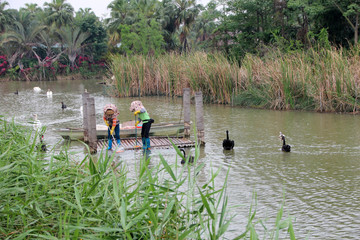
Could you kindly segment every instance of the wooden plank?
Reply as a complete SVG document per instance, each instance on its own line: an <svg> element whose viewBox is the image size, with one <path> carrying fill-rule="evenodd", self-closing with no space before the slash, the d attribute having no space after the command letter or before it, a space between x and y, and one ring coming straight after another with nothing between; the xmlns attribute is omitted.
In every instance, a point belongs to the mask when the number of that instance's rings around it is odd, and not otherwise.
<svg viewBox="0 0 360 240"><path fill-rule="evenodd" d="M151 138L150 139L152 148L172 148L172 144L168 137L153 137ZM192 147L196 146L194 142L186 138L180 138L172 137L170 138L176 146L183 147ZM124 138L126 139L121 139L121 144L124 148L126 150L131 150L138 149L140 148L135 148L136 142L135 143L135 138ZM108 141L106 140L98 140L98 148L104 148L108 146ZM138 145L142 146L141 142L138 142Z"/></svg>
<svg viewBox="0 0 360 240"><path fill-rule="evenodd" d="M89 142L89 146L92 153L96 153L97 149L97 144L96 125L95 107L95 103L94 98L90 97L89 96L87 103L88 122L88 127L89 133L88 131Z"/></svg>
<svg viewBox="0 0 360 240"><path fill-rule="evenodd" d="M84 142L87 143L88 143L88 119L87 102L87 98L89 97L89 93L86 92L82 94L83 113L83 121L84 137Z"/></svg>
<svg viewBox="0 0 360 240"><path fill-rule="evenodd" d="M184 116L184 133L185 137L189 137L190 135L190 88L184 88L183 91L183 98Z"/></svg>
<svg viewBox="0 0 360 240"><path fill-rule="evenodd" d="M203 96L201 91L195 93L195 97L196 113L196 121L197 135L198 141L200 145L205 145L204 130L204 126L203 107Z"/></svg>

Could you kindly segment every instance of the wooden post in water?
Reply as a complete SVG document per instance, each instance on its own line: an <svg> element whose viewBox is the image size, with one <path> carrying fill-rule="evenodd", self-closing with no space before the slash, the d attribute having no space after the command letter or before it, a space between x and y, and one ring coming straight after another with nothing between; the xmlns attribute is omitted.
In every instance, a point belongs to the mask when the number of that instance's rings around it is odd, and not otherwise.
<svg viewBox="0 0 360 240"><path fill-rule="evenodd" d="M196 122L197 132L198 144L202 146L206 145L205 144L204 133L204 126L203 107L203 98L201 90L200 92L195 92L195 96L196 114Z"/></svg>
<svg viewBox="0 0 360 240"><path fill-rule="evenodd" d="M90 152L92 153L96 153L97 151L97 143L96 124L95 105L95 103L94 98L89 97L88 99L87 97L87 103L88 121L88 132L89 142Z"/></svg>
<svg viewBox="0 0 360 240"><path fill-rule="evenodd" d="M184 88L183 91L183 98L184 116L184 135L186 138L190 137L190 88Z"/></svg>
<svg viewBox="0 0 360 240"><path fill-rule="evenodd" d="M88 119L87 102L87 98L89 97L89 93L85 92L82 95L83 112L83 121L84 137L84 142L88 143Z"/></svg>

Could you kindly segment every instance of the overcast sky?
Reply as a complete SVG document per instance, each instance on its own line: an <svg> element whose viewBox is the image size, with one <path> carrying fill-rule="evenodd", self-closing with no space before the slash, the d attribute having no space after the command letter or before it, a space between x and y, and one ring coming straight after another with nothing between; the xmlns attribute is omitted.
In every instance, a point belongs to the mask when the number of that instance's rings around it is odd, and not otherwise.
<svg viewBox="0 0 360 240"><path fill-rule="evenodd" d="M73 7L75 11L77 11L81 8L85 9L86 8L91 8L97 16L102 18L106 16L111 12L107 8L107 7L111 2L113 0L67 0L66 3L70 3ZM18 9L25 6L26 3L35 3L42 8L43 8L43 4L46 2L50 2L53 0L5 0L10 4L5 8L7 9L9 8ZM210 0L197 0L197 4L198 3L205 5Z"/></svg>

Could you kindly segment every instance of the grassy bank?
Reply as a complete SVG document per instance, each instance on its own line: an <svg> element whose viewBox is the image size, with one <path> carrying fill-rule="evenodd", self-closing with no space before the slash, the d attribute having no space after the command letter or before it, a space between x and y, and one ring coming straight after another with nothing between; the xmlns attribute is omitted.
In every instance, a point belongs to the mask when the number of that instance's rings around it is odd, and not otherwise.
<svg viewBox="0 0 360 240"><path fill-rule="evenodd" d="M120 96L160 95L175 96L181 96L183 87L189 87L194 91L202 91L207 102L284 110L296 109L332 112L357 112L359 108L359 98L360 70L359 49L354 48L348 51L333 48L329 50L323 49L316 51L312 49L305 51L285 54L275 51L263 58L251 55L247 55L243 60L241 66L230 61L220 54L207 54L200 52L187 55L168 54L155 58L140 56L128 57L113 55L110 67L116 78L112 83L116 89L114 94Z"/></svg>
<svg viewBox="0 0 360 240"><path fill-rule="evenodd" d="M113 159L105 154L100 155L96 162L92 156L87 155L79 165L71 161L71 155L65 150L57 154L45 154L38 151L36 137L25 129L12 123L7 123L1 118L0 133L0 185L0 239L9 239L132 239L183 239L187 238L198 239L202 238L211 239L218 239L225 233L229 223L226 206L227 199L224 193L225 187L215 190L214 185L214 180L217 173L212 174L209 182L201 186L196 185L196 177L201 170L203 165L191 170L186 168L176 169L176 166L169 166L163 157L159 165L149 168L149 160L141 159L137 167L137 173L131 175L122 164L116 168L112 163Z"/></svg>
<svg viewBox="0 0 360 240"><path fill-rule="evenodd" d="M215 180L221 169L209 174L207 182L199 186L197 179L203 171L205 163L182 167L179 163L171 167L161 155L160 162L152 167L148 166L151 159L140 159L136 167L136 173L129 174L125 163L114 166L113 158L105 154L98 155L96 162L92 155L87 155L80 164L71 160L71 154L66 151L42 153L38 147L38 134L13 123L7 123L1 115L0 117L0 239L7 239L201 239L221 239L228 229L232 217L229 214L228 200L225 183L221 188L216 187ZM265 228L265 221L256 219L256 203L249 211L248 224L239 231L237 239L257 239L258 226L263 226L265 239L277 239L284 234L295 240L291 218L283 219L283 207L281 206L273 226ZM179 159L183 156L176 147ZM198 159L199 150L196 150L195 158Z"/></svg>

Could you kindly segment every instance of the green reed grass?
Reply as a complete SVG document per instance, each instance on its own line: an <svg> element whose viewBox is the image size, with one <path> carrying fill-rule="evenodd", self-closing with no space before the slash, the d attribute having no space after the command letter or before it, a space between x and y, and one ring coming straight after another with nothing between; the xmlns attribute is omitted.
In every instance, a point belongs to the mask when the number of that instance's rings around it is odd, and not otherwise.
<svg viewBox="0 0 360 240"><path fill-rule="evenodd" d="M294 109L300 109L321 111L356 112L359 108L358 94L359 96L360 72L359 49L352 47L349 51L341 48L323 49L316 50L312 49L300 52L284 53L275 50L263 58L252 55L246 55L240 66L236 63L229 60L219 53L208 54L201 52L195 52L185 56L171 53L157 57L136 56L128 57L113 55L110 69L117 79L109 83L116 87L114 94L120 96L163 95L172 96L182 96L182 88L189 87L194 91L203 91L205 101L213 103L230 104L283 110Z"/></svg>
<svg viewBox="0 0 360 240"><path fill-rule="evenodd" d="M232 63L220 54L206 54L202 52L197 52L186 56L173 53L167 54L156 58L154 57L138 56L126 57L118 55L113 55L110 68L117 80L109 82L116 87L116 93L120 96L162 95L171 96L182 96L183 88L189 87L194 91L203 91L210 102L223 103L230 103L233 90L238 88L239 68L236 63Z"/></svg>
<svg viewBox="0 0 360 240"><path fill-rule="evenodd" d="M174 165L170 165L160 154L160 162L150 167L151 158L141 158L135 166L135 173L130 174L126 165L122 162L115 164L114 157L106 151L94 156L89 154L80 162L75 162L66 148L57 153L52 152L41 153L37 145L38 132L32 132L25 127L4 120L4 115L0 118L0 239L222 239L230 224L233 216L229 216L228 197L226 193L227 174L223 187L218 187L215 182L222 169L211 170L208 180L200 184L197 178L204 171L205 163L198 163L199 149L195 147L195 162L181 167L178 161L185 158L174 144L178 158ZM279 239L279 233L284 233L283 228L290 233L290 239L295 239L291 219L282 220L282 206L276 220L274 230L270 231L265 227L266 239ZM258 239L256 225L260 223L265 226L262 220L255 220L256 211L251 206L248 225L236 239Z"/></svg>
<svg viewBox="0 0 360 240"><path fill-rule="evenodd" d="M124 162L114 166L113 155L109 156L106 152L101 152L96 159L91 155L87 155L80 163L76 164L71 160L71 154L65 149L58 153L45 154L38 151L35 145L34 134L24 128L13 123L7 123L1 117L0 128L0 200L0 239L168 239L219 239L225 233L230 221L227 215L225 188L215 189L215 178L219 171L212 174L208 182L201 185L197 184L197 177L203 168L204 164L178 167L178 163L172 167L160 154L160 163L153 167L149 166L150 159L140 159L134 174L129 174Z"/></svg>

